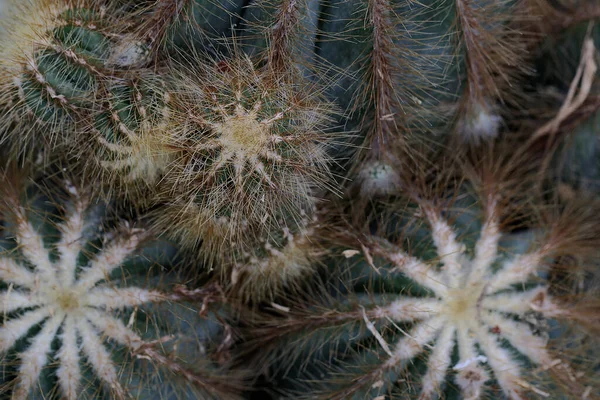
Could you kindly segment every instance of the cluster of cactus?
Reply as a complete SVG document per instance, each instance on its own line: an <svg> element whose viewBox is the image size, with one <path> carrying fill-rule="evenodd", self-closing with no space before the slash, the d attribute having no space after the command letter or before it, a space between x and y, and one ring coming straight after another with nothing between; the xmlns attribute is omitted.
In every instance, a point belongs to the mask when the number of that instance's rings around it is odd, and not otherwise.
<svg viewBox="0 0 600 400"><path fill-rule="evenodd" d="M600 7L595 0L327 0L8 0L0 2L0 302L3 312L0 330L0 392L4 398L228 399L273 398L370 399L597 398L600 391L598 341L600 330L600 79L600 26Z"/></svg>

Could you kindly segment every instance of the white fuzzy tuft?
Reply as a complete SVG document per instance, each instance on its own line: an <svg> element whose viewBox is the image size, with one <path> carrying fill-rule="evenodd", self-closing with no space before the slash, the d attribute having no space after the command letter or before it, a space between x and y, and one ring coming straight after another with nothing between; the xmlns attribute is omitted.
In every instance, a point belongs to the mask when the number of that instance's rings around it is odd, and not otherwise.
<svg viewBox="0 0 600 400"><path fill-rule="evenodd" d="M392 194L398 192L400 187L400 177L396 170L389 164L379 161L371 161L373 162L368 162L363 166L358 175L360 185L361 194L366 197L377 196L383 196Z"/></svg>
<svg viewBox="0 0 600 400"><path fill-rule="evenodd" d="M470 112L464 118L459 125L459 132L466 141L476 143L497 137L502 124L502 117L499 115L493 112L493 108L486 104L484 105L477 105L473 106Z"/></svg>

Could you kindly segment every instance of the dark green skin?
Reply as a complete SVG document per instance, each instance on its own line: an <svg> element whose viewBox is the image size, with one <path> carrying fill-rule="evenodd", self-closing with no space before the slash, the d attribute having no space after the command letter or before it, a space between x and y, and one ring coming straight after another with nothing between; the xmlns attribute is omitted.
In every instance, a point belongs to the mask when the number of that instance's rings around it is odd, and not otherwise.
<svg viewBox="0 0 600 400"><path fill-rule="evenodd" d="M143 106L149 111L161 105L158 100L163 98L160 94L155 92L148 85L134 81L127 74L128 67L110 65L109 58L117 43L102 32L102 24L108 22L101 20L99 15L92 10L76 9L65 12L62 16L66 23L49 33L56 48L41 48L36 51L34 60L37 70L24 69L22 83L22 94L26 108L33 113L35 117L45 122L60 124L65 121L79 121L90 119L94 121L94 127L109 143L116 143L123 139L115 124L111 123L111 114L115 113L131 132L138 129L140 120L139 106ZM134 104L137 93L134 89L134 84L141 95L141 104ZM154 82L156 87L161 86L160 82Z"/></svg>
<svg viewBox="0 0 600 400"><path fill-rule="evenodd" d="M165 107L163 93L156 89L162 87L161 83L156 77L147 77L148 81L126 82L120 82L116 83L109 88L108 101L105 102L101 112L95 114L94 125L96 130L107 142L115 144L128 140L125 134L119 130L118 125L111 114L115 113L119 121L126 125L128 129L135 132L139 129L143 118L139 109L144 108L149 118L157 117L160 113L161 109ZM136 99L136 95L139 95L140 99Z"/></svg>
<svg viewBox="0 0 600 400"><path fill-rule="evenodd" d="M92 73L103 67L108 57L110 48L110 42L103 34L86 27L99 21L94 21L92 12L83 10L74 10L64 13L65 25L57 28L48 33L57 47L63 50L63 53L51 48L44 48L38 49L34 56L34 61L39 71L26 70L23 76L23 93L26 105L37 117L45 121L51 121L70 116L70 111L80 108L90 107L98 89L98 77ZM64 96L64 103L57 99L53 99L47 89L53 88L57 96ZM40 82L36 75L38 71L42 77L46 82ZM67 56L65 52L72 52L77 58ZM83 21L84 25L76 26L75 21Z"/></svg>

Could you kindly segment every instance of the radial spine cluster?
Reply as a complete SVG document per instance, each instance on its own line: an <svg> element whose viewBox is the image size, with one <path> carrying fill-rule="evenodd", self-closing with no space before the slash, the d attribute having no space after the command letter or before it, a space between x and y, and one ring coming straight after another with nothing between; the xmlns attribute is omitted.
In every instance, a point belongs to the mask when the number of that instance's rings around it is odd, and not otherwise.
<svg viewBox="0 0 600 400"><path fill-rule="evenodd" d="M416 298L401 296L389 305L378 308L375 313L378 318L387 318L394 322L413 322L414 326L391 348L384 346L389 356L385 368L401 367L424 352L427 347L431 350L427 363L427 373L423 376L421 398L434 398L447 378L449 368L456 372L455 381L466 400L483 397L486 382L493 377L509 398L524 398L523 391L537 390L523 378L521 361L501 343L504 339L519 352L541 368L549 368L554 362L546 347L547 339L538 333L545 328L541 321L551 319L559 310L543 284L522 290L542 270L544 250L540 249L499 261L498 252L500 234L493 204L471 256L467 255L467 248L457 240L457 232L432 210L426 212L441 265L439 271L424 261L410 256L400 249L395 249L387 256L396 268L415 282L431 291L434 297ZM533 313L539 314L542 319L533 325L526 316ZM459 361L451 366L454 347L458 347Z"/></svg>
<svg viewBox="0 0 600 400"><path fill-rule="evenodd" d="M327 190L330 178L327 146L331 139L330 130L334 108L315 87L307 83L290 82L255 64L248 56L241 54L234 58L182 69L175 83L174 110L170 127L170 144L181 151L181 155L164 178L164 184L170 188L169 196L170 204L169 218L174 222L166 229L193 238L202 237L207 242L215 241L215 246L208 246L206 251L217 253L230 250L222 244L243 240L240 235L255 239L289 226L313 209L319 197Z"/></svg>
<svg viewBox="0 0 600 400"><path fill-rule="evenodd" d="M15 238L23 258L22 262L11 254L0 256L0 279L9 286L0 295L3 312L7 319L0 329L0 350L3 354L13 348L21 338L26 337L33 327L41 326L40 331L31 338L29 346L17 356L21 359L12 399L25 399L35 385L42 370L49 363L53 350L52 343L58 336L61 344L55 355L59 365L56 374L61 392L66 399L77 399L80 393L82 374L80 365L85 358L99 379L108 387L116 398L125 398L126 392L119 380L117 365L111 359L111 351L102 343L105 337L127 347L132 354L145 343L137 332L122 322L116 312L123 311L145 304L165 301L167 297L159 291L133 286L119 287L110 279L138 249L145 234L142 230L125 226L118 232L105 235L103 248L84 267L79 265L82 248L87 245L85 238L88 227L84 213L90 209L86 197L78 197L71 212L58 227L62 238L50 249L41 234L34 228L22 206L14 208L15 226ZM54 261L51 251L56 251L59 256Z"/></svg>

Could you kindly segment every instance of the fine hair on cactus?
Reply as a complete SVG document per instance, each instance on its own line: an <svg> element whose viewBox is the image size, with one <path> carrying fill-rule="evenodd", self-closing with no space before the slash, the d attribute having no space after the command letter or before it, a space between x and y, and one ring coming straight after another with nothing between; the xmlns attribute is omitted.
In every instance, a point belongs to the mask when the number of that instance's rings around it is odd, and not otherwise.
<svg viewBox="0 0 600 400"><path fill-rule="evenodd" d="M116 4L110 5L84 0L28 0L23 2L13 2L8 6L9 16L2 19L3 40L1 45L2 59L1 98L8 118L3 123L3 132L12 135L11 124L17 124L20 137L11 139L23 144L34 135L48 144L53 144L58 136L69 136L69 126L75 121L78 114L93 107L97 100L100 82L111 76L115 69L131 66L139 61L130 59L124 64L118 53L118 44L124 39L121 32L128 24L117 24L118 18L124 18L124 11Z"/></svg>
<svg viewBox="0 0 600 400"><path fill-rule="evenodd" d="M323 242L327 238L323 232L326 222L325 210L321 210L315 213L304 213L298 223L290 221L283 223L279 231L270 232L249 243L245 249L234 255L234 259L225 261L225 265L231 264L231 275L232 295L239 297L246 302L252 302L260 304L261 301L272 300L301 290L304 281L317 273L320 268L320 262L327 253L327 249Z"/></svg>
<svg viewBox="0 0 600 400"><path fill-rule="evenodd" d="M359 233L348 227L340 231L340 259L347 258L350 266L331 282L328 295L296 301L292 297L281 319L269 321L257 328L257 340L271 348L275 362L300 389L291 393L302 398L344 399L355 398L432 398L452 396L468 399L507 397L527 399L529 395L590 394L594 364L584 337L594 337L596 328L571 331L573 318L589 318L589 309L581 302L596 289L591 287L574 290L564 285L564 275L595 273L586 262L595 251L598 239L595 212L578 204L543 203L543 197L518 191L523 182L513 172L519 158L509 158L495 162L487 158L481 161L460 162L457 167L464 175L458 180L445 178L442 171L434 171L435 180L417 175L404 188L409 197L387 205L392 214L379 214L377 231L367 228ZM581 256L582 263L565 263L565 255ZM519 231L522 223L537 227L534 231ZM295 359L307 358L291 372ZM270 357L262 353L260 360Z"/></svg>
<svg viewBox="0 0 600 400"><path fill-rule="evenodd" d="M497 0L475 2L459 0L455 2L453 10L456 14L455 55L459 62L458 72L463 79L461 93L456 114L455 134L462 140L474 143L496 137L499 133L503 122L502 113L507 104L518 105L519 95L511 88L528 73L525 60L527 47L535 39L528 25L538 17L535 8L529 6L528 2L516 2Z"/></svg>
<svg viewBox="0 0 600 400"><path fill-rule="evenodd" d="M299 221L303 214L313 209L318 197L330 187L329 159L326 150L334 135L331 129L335 107L323 97L321 89L309 83L290 81L257 65L247 56L234 49L231 56L205 62L198 60L192 65L180 65L176 66L171 124L169 130L171 145L181 151L180 157L164 177L165 197L168 201L166 212L162 213L156 225L167 229L183 242L192 246L203 240L207 258L217 257L228 248L223 243L241 241L244 234L257 235L286 227L280 223L282 214L289 221Z"/></svg>

